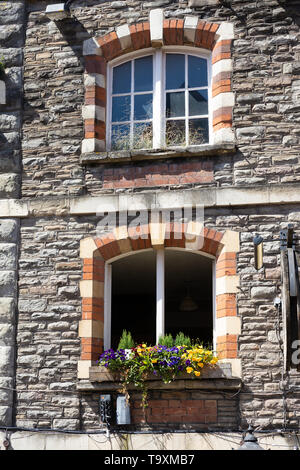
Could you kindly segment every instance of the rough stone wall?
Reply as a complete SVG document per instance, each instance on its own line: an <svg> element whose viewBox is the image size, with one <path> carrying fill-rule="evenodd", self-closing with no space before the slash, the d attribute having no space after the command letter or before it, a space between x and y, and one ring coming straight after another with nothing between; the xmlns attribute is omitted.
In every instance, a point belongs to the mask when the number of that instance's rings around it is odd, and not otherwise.
<svg viewBox="0 0 300 470"><path fill-rule="evenodd" d="M25 1L8 1L0 3L0 55L4 70L0 74L5 86L0 106L0 199L18 198L20 193L21 151L22 103L23 75L22 71L25 21ZM12 426L14 413L13 406L13 394L12 389L15 384L15 333L17 294L17 271L19 228L19 223L18 219L0 219L0 425Z"/></svg>

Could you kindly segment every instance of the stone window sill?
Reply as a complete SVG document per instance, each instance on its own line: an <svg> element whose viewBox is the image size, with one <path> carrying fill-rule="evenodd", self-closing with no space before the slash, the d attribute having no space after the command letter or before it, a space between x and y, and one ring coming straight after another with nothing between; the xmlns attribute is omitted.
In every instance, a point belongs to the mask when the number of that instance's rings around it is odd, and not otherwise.
<svg viewBox="0 0 300 470"><path fill-rule="evenodd" d="M128 150L101 152L86 153L81 155L81 159L80 160L82 164L95 164L118 163L125 163L134 161L145 160L163 159L179 157L215 156L233 153L236 149L235 143L226 143L228 144L209 145L205 145L181 148L183 147L170 147L167 149L150 149Z"/></svg>
<svg viewBox="0 0 300 470"><path fill-rule="evenodd" d="M199 378L192 377L187 374L182 374L173 381L167 384L158 379L154 376L148 378L147 383L148 389L153 390L210 390L214 391L221 390L239 390L241 387L241 379L237 377L232 376L230 364L221 364L214 368L208 368L204 370ZM97 367L90 367L89 380L82 380L78 382L77 389L81 391L117 391L120 387L120 383L117 375L109 372L104 368ZM133 385L128 387L129 390L137 390Z"/></svg>

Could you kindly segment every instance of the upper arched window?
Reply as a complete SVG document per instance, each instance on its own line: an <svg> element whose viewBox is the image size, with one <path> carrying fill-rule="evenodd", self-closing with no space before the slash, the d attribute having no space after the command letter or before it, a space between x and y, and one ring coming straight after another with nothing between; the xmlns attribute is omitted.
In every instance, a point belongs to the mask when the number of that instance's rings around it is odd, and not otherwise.
<svg viewBox="0 0 300 470"><path fill-rule="evenodd" d="M107 142L111 150L120 150L132 148L159 148L177 146L181 147L206 144L210 143L210 70L208 57L191 51L184 50L156 49L142 55L135 55L131 60L114 62L109 65L108 80L108 99Z"/></svg>

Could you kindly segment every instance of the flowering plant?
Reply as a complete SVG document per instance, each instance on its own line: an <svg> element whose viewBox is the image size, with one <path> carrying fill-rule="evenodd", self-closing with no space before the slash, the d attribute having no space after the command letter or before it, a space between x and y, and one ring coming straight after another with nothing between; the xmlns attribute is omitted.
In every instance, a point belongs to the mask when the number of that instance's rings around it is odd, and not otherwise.
<svg viewBox="0 0 300 470"><path fill-rule="evenodd" d="M147 389L145 381L150 374L162 379L164 383L168 383L175 379L181 372L186 372L193 377L200 377L202 368L206 365L215 365L218 359L212 351L197 345L189 347L185 345L170 347L159 345L147 347L147 344L141 344L128 350L120 349L115 351L112 349L107 350L100 356L99 365L106 367L112 372L117 372L121 375L122 391L129 398L127 387L129 384L133 384L138 388L142 390L142 406L147 406Z"/></svg>

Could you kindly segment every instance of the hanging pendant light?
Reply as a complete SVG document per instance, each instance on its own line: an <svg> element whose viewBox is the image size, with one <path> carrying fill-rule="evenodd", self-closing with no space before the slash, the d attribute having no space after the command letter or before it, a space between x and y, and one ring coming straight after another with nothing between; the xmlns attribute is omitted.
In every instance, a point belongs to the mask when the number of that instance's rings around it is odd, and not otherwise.
<svg viewBox="0 0 300 470"><path fill-rule="evenodd" d="M190 312L198 310L198 306L196 302L194 301L190 295L189 290L187 287L187 292L185 297L183 299L180 304L179 310L185 312Z"/></svg>

